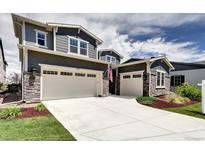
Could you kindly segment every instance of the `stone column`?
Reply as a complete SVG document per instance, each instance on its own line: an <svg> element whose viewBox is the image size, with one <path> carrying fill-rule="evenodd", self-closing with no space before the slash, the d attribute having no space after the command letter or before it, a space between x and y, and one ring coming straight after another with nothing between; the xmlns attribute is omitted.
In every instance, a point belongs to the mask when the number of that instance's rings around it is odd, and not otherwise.
<svg viewBox="0 0 205 154"><path fill-rule="evenodd" d="M23 93L23 100L29 103L30 102L39 102L40 100L40 73L36 73L24 72L23 75L23 89L22 87Z"/></svg>

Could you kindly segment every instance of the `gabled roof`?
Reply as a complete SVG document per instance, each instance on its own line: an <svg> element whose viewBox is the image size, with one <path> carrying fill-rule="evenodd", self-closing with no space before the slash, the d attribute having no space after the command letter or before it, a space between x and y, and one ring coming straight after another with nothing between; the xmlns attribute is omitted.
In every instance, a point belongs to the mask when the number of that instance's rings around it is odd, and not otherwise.
<svg viewBox="0 0 205 154"><path fill-rule="evenodd" d="M5 59L3 45L1 37L0 40L0 46L2 53L3 61L5 65L8 65Z"/></svg>
<svg viewBox="0 0 205 154"><path fill-rule="evenodd" d="M143 63L149 62L153 62L157 60L164 60L164 61L172 70L175 69L174 67L170 62L167 57L163 56L159 57L157 57L145 59L140 59L142 60L135 58L137 59L132 58L134 59L130 60L130 62L124 63L116 66L116 67L120 67L133 65Z"/></svg>
<svg viewBox="0 0 205 154"><path fill-rule="evenodd" d="M120 56L121 59L124 58L120 53L115 50L111 48L112 49L99 49L98 52L100 53L101 52L110 51L115 53L119 56Z"/></svg>
<svg viewBox="0 0 205 154"><path fill-rule="evenodd" d="M101 44L103 41L98 37L82 26L80 25L74 24L70 24L58 23L54 23L48 22L47 24L49 25L47 26L58 27L73 28L75 28L79 29L95 39L97 42L98 40L98 44Z"/></svg>
<svg viewBox="0 0 205 154"><path fill-rule="evenodd" d="M46 27L48 30L53 28L54 27L61 27L72 28L76 28L84 32L91 37L96 40L98 44L101 44L103 41L95 35L82 26L81 25L71 24L57 23L53 23L49 22L45 23L30 19L16 14L12 14L12 18L14 26L14 29L15 35L17 34L15 26L15 23L21 24L23 21L37 25L42 27Z"/></svg>
<svg viewBox="0 0 205 154"><path fill-rule="evenodd" d="M172 64L175 68L174 72L175 71L186 70L201 69L205 69L205 64L201 64L191 63L177 62L171 62Z"/></svg>

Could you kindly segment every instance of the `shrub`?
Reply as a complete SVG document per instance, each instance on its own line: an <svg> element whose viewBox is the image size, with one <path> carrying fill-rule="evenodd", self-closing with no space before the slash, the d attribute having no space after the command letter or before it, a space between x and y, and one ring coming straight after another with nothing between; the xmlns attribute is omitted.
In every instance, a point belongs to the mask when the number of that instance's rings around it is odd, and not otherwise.
<svg viewBox="0 0 205 154"><path fill-rule="evenodd" d="M21 109L22 108L18 108L14 107L15 108L9 108L5 109L0 112L0 119L11 119L17 117L17 116L22 114Z"/></svg>
<svg viewBox="0 0 205 154"><path fill-rule="evenodd" d="M39 104L35 107L35 111L36 110L39 112L41 112L45 110L47 108L41 103Z"/></svg>
<svg viewBox="0 0 205 154"><path fill-rule="evenodd" d="M200 101L201 99L201 90L198 88L194 86L187 84L189 83L184 83L183 85L177 88L176 93L183 97L186 97L192 100L195 100Z"/></svg>
<svg viewBox="0 0 205 154"><path fill-rule="evenodd" d="M140 104L149 105L153 104L156 99L152 97L144 96L140 96L136 98L136 99Z"/></svg>
<svg viewBox="0 0 205 154"><path fill-rule="evenodd" d="M174 93L172 93L169 95L168 96L169 103L170 102L178 104L185 104L185 103L190 101L190 99L186 97L183 97Z"/></svg>

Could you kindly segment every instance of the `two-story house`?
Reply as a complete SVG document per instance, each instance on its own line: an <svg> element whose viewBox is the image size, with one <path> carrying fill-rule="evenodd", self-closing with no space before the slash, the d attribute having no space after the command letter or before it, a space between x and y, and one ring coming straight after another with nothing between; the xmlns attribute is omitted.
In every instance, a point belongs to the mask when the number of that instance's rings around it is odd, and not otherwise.
<svg viewBox="0 0 205 154"><path fill-rule="evenodd" d="M6 71L7 63L5 59L3 45L1 37L0 40L0 83L5 83L6 79Z"/></svg>
<svg viewBox="0 0 205 154"><path fill-rule="evenodd" d="M43 100L61 99L75 97L102 96L108 96L109 93L118 95L139 96L143 95L150 96L155 96L167 94L170 90L170 70L174 68L166 57L160 57L144 59L131 59L121 64L121 60L123 56L113 49L102 49L98 50L98 46L102 44L103 41L95 35L83 27L78 25L55 23L43 23L26 18L18 15L12 14L15 35L19 40L18 44L22 73L22 99L27 102L33 102ZM112 73L112 80L108 77L111 71Z"/></svg>
<svg viewBox="0 0 205 154"><path fill-rule="evenodd" d="M28 102L32 101L33 102L42 100L60 99L74 97L82 97L104 95L108 95L109 84L108 79L105 75L108 67L109 63L98 59L97 48L103 41L95 35L80 25L76 25L55 23L43 23L26 18L18 15L12 14L15 36L20 40L18 45L22 72L22 99Z"/></svg>

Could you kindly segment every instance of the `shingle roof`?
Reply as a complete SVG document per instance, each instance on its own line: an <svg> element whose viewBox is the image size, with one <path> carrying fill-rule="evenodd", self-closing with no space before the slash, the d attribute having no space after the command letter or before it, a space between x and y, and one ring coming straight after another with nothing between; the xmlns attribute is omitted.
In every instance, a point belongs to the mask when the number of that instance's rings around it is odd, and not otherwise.
<svg viewBox="0 0 205 154"><path fill-rule="evenodd" d="M171 62L171 63L175 68L176 69L172 71L188 70L199 69L204 69L205 68L205 64L201 64L191 63L177 62Z"/></svg>

